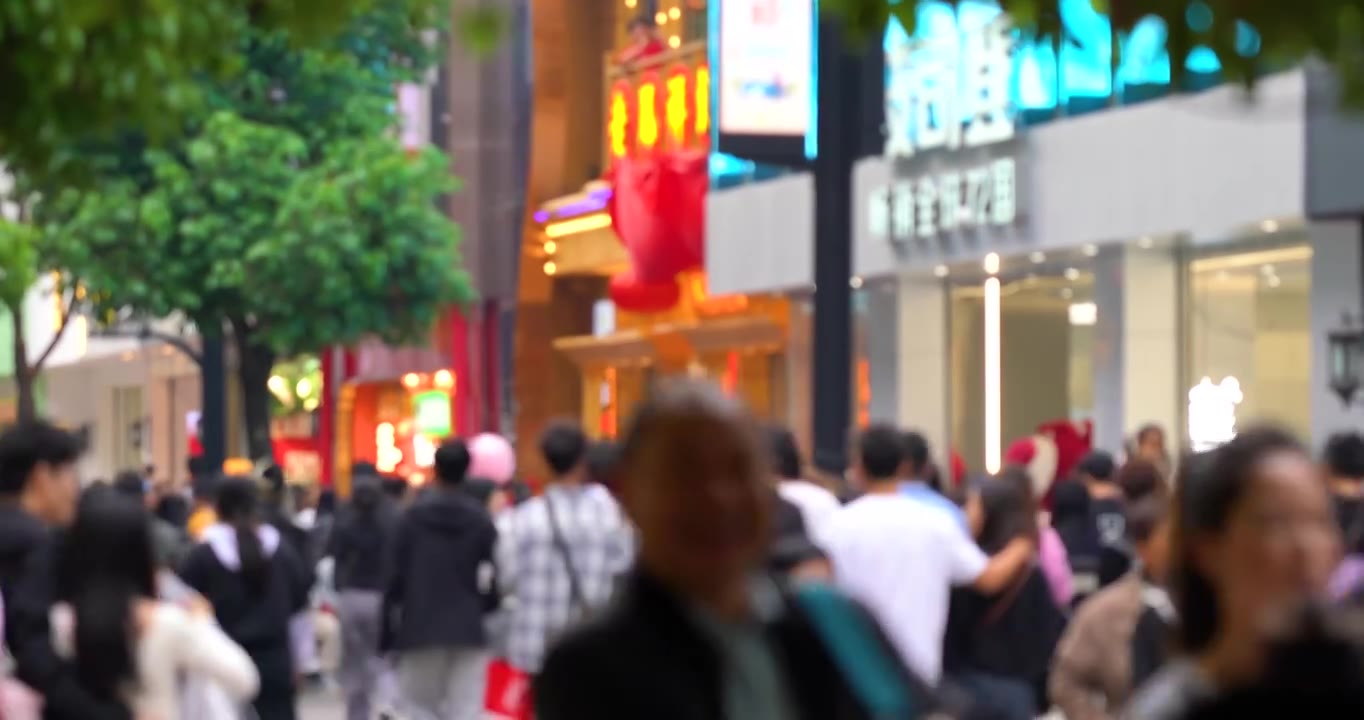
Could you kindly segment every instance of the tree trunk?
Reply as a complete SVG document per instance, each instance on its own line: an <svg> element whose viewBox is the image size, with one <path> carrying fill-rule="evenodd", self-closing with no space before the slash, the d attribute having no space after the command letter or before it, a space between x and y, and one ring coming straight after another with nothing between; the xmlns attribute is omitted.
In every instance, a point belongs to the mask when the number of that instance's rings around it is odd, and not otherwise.
<svg viewBox="0 0 1364 720"><path fill-rule="evenodd" d="M274 460L271 433L269 378L275 361L275 353L255 340L251 331L245 324L233 322L234 336L238 353L238 372L241 389L246 426L248 452L252 461Z"/></svg>
<svg viewBox="0 0 1364 720"><path fill-rule="evenodd" d="M35 388L36 373L29 367L29 363L22 309L16 310L11 307L10 312L12 320L14 381L16 392L16 418L19 423L35 422L38 418L36 405Z"/></svg>

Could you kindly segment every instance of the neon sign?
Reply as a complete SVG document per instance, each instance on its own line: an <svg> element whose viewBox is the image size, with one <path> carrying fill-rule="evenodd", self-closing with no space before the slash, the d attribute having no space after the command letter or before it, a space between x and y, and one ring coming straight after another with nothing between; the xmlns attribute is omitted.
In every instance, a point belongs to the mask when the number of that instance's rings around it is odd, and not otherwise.
<svg viewBox="0 0 1364 720"><path fill-rule="evenodd" d="M691 66L679 64L662 73L647 71L635 77L618 80L612 85L607 97L605 130L609 158L613 159L654 151L660 148L677 149L708 146L710 127L710 72L704 64Z"/></svg>

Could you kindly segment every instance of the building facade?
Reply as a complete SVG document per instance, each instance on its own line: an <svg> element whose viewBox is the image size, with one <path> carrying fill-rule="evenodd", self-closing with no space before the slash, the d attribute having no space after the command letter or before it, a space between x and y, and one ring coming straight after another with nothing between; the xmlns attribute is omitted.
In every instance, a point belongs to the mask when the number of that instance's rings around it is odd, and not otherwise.
<svg viewBox="0 0 1364 720"><path fill-rule="evenodd" d="M991 15L968 27L963 14L938 62L978 85L945 101L989 97L988 76L999 72L1006 104L950 108L945 116L964 118L960 127L923 120L944 96L928 97L933 81L897 86L896 65L924 46L888 43L887 154L861 160L853 174L855 221L848 233L854 257L855 402L868 401L864 416L923 429L938 448L956 448L973 469L996 469L1002 447L1049 421L1092 421L1096 445L1116 450L1138 426L1153 422L1170 430L1173 445L1203 447L1223 441L1252 419L1277 420L1314 441L1358 421L1328 388L1327 335L1346 313L1360 314L1360 126L1334 111L1328 75L1308 67L1265 77L1249 102L1240 88L1224 87L1165 97L1134 81L1119 90L1129 106L1105 108L1101 102L1072 115L1028 106L1029 54L1019 47L982 60L990 45ZM716 291L809 294L811 286L813 183L807 174L715 192L709 203L707 269ZM970 142L973 125L1001 120L1011 127ZM1068 99L1071 109L1088 101L1077 95Z"/></svg>

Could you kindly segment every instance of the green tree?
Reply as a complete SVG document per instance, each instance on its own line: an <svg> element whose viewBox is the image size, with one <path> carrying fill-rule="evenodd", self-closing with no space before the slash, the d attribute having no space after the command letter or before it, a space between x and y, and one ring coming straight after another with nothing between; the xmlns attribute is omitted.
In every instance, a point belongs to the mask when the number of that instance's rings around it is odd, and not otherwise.
<svg viewBox="0 0 1364 720"><path fill-rule="evenodd" d="M1171 58L1185 58L1195 46L1205 45L1217 52L1227 78L1250 84L1267 68L1289 66L1314 55L1336 67L1346 99L1358 105L1364 96L1364 0L1316 0L1304 3L1264 0L1090 0L1096 9L1110 15L1115 33L1128 33L1144 16L1160 16L1168 29L1168 46ZM914 0L822 0L820 8L839 17L852 36L864 40L881 35L892 15L912 34L916 20ZM1062 36L1060 0L1000 0L1000 4L1022 30L1054 41ZM1247 57L1237 52L1237 22L1249 23L1261 36L1260 52ZM1187 20L1192 5L1206 8L1207 26L1195 31ZM1171 62L1172 81L1178 86L1185 71L1183 62Z"/></svg>
<svg viewBox="0 0 1364 720"><path fill-rule="evenodd" d="M158 136L179 133L182 119L202 108L203 74L226 78L241 70L240 42L245 32L283 31L300 48L330 41L341 30L353 27L357 18L378 10L410 27L437 27L445 20L450 4L437 0L127 0L7 0L0 4L0 156L6 165L34 175L61 171L71 180L72 144L131 126ZM492 10L477 9L462 13L455 25L461 43L478 52L494 46L503 26L501 15Z"/></svg>
<svg viewBox="0 0 1364 720"><path fill-rule="evenodd" d="M274 360L372 336L399 343L427 338L443 310L472 296L460 264L457 229L442 212L437 199L456 188L446 156L434 150L409 155L394 139L393 83L424 74L435 54L422 27L395 21L403 6L394 0L331 46L302 50L281 33L253 31L241 42L243 71L204 87L212 112L196 120L185 139L142 150L133 142L104 157L110 171L101 188L106 213L113 197L136 218L129 224L114 223L110 236L63 253L62 266L80 271L102 313L128 312L141 317L184 316L204 334L225 333L237 353L250 454L256 459L270 456L268 380ZM57 222L89 211L94 201L76 189L54 193L48 207Z"/></svg>
<svg viewBox="0 0 1364 720"><path fill-rule="evenodd" d="M132 208L121 204L121 199L114 196L85 195L71 191L72 208L59 223L42 224L32 221L32 210L38 203L36 194L14 189L15 182L8 182L11 187L5 194L18 199L5 202L7 218L0 220L0 315L7 315L12 325L11 353L17 399L17 415L20 422L37 419L35 385L41 372L68 329L69 321L84 303L79 279L70 273L65 259L81 252L85 245L116 242L120 226L127 226L136 218ZM25 300L40 280L50 277L54 281L44 290L59 314L55 321L57 329L35 355L29 346L24 307Z"/></svg>

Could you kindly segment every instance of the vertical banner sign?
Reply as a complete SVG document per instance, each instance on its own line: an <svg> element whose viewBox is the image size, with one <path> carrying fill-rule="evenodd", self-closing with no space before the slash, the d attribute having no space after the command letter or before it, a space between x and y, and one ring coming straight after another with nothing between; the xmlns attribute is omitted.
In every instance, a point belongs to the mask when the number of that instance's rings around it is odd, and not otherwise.
<svg viewBox="0 0 1364 720"><path fill-rule="evenodd" d="M816 13L813 0L725 0L719 7L719 51L718 126L721 152L747 158L790 164L805 160L805 137L812 132Z"/></svg>
<svg viewBox="0 0 1364 720"><path fill-rule="evenodd" d="M710 71L704 63L690 65L685 62L670 66L665 73L648 72L615 81L607 94L604 131L609 161L613 163L620 158L644 155L658 151L676 151L708 147L711 124L710 99Z"/></svg>
<svg viewBox="0 0 1364 720"><path fill-rule="evenodd" d="M631 119L634 113L633 88L627 80L619 80L613 86L609 95L607 111L607 143L611 161L630 155L634 144L631 135Z"/></svg>

